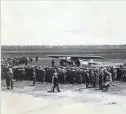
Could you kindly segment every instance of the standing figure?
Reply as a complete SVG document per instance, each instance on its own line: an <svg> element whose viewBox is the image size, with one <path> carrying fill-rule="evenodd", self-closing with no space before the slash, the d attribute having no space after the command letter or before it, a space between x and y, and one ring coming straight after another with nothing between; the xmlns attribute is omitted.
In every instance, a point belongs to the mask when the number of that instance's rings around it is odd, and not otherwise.
<svg viewBox="0 0 126 114"><path fill-rule="evenodd" d="M96 86L95 79L94 71L92 70L91 69L90 75L91 87L94 88Z"/></svg>
<svg viewBox="0 0 126 114"><path fill-rule="evenodd" d="M32 73L33 79L33 86L35 86L36 78L36 73L34 68L33 71L33 75Z"/></svg>
<svg viewBox="0 0 126 114"><path fill-rule="evenodd" d="M13 77L13 72L11 68L9 68L7 72L6 81L7 89L10 89L10 86L12 90L13 88L13 79L12 81Z"/></svg>
<svg viewBox="0 0 126 114"><path fill-rule="evenodd" d="M52 78L53 88L52 92L53 90L53 93L56 87L59 93L60 92L59 85L58 87L59 83L57 72L56 74L55 72Z"/></svg>
<svg viewBox="0 0 126 114"><path fill-rule="evenodd" d="M33 59L32 57L29 57L29 62L32 63Z"/></svg>
<svg viewBox="0 0 126 114"><path fill-rule="evenodd" d="M36 62L38 62L38 57L36 57Z"/></svg>
<svg viewBox="0 0 126 114"><path fill-rule="evenodd" d="M33 60L33 59L31 56L31 64Z"/></svg>
<svg viewBox="0 0 126 114"><path fill-rule="evenodd" d="M24 58L24 62L27 67L28 63L28 58L26 58L28 57Z"/></svg>
<svg viewBox="0 0 126 114"><path fill-rule="evenodd" d="M52 59L52 68L54 65L54 59Z"/></svg>
<svg viewBox="0 0 126 114"><path fill-rule="evenodd" d="M94 73L95 77L95 87L98 88L99 86L99 74L98 70L95 70L95 75Z"/></svg>
<svg viewBox="0 0 126 114"><path fill-rule="evenodd" d="M87 69L85 72L85 76L86 88L88 88L90 83L90 78L89 71Z"/></svg>

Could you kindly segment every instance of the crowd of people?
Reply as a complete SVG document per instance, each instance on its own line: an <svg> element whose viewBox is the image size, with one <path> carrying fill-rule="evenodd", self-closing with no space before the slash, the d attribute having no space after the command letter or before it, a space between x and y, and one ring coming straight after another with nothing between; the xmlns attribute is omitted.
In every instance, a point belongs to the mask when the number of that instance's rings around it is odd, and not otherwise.
<svg viewBox="0 0 126 114"><path fill-rule="evenodd" d="M22 80L20 81L27 80L32 80L35 87L36 81L42 82L40 83L47 82L53 83L53 87L52 89L53 93L56 87L59 93L60 91L58 84L60 83L63 84L69 84L67 83L74 84L80 84L85 83L87 88L91 87L92 88L96 88L109 90L109 87L113 85L113 81L117 80L118 81L126 81L126 69L121 65L115 67L113 66L101 67L97 68L85 67L67 66L63 67L64 66L54 66L54 64L51 66L28 66L28 65L24 63L26 65L24 66L17 65L19 66L12 65L12 66L3 65L1 71L3 80L5 77L6 81L7 89L13 89L13 79L17 80L15 81ZM37 58L37 60L36 63L38 60Z"/></svg>
<svg viewBox="0 0 126 114"><path fill-rule="evenodd" d="M15 66L23 64L28 65L28 63L32 63L34 58L32 57L28 57L23 56L19 57L11 57L13 58L9 57L5 59L6 58L2 57L2 65L11 66ZM36 58L35 56L35 60L37 63L39 58L37 56Z"/></svg>

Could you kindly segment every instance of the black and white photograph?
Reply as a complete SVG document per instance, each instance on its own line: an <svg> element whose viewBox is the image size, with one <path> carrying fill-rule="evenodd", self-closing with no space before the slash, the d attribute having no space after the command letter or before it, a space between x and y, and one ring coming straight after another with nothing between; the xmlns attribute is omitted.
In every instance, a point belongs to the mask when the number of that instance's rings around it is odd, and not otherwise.
<svg viewBox="0 0 126 114"><path fill-rule="evenodd" d="M53 0L1 0L1 26L0 30L1 34L1 114L126 114L126 1L102 0Z"/></svg>

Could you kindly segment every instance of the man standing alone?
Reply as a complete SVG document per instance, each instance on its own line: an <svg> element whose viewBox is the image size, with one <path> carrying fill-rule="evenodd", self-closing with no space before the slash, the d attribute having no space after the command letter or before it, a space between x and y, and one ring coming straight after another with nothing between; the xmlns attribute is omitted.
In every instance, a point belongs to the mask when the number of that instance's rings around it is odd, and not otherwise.
<svg viewBox="0 0 126 114"><path fill-rule="evenodd" d="M10 86L12 90L13 88L13 79L12 81L13 77L13 72L11 68L9 68L7 73L6 80L7 89L10 89Z"/></svg>
<svg viewBox="0 0 126 114"><path fill-rule="evenodd" d="M53 77L52 78L53 88L52 92L53 90L53 93L56 87L59 93L60 91L59 87L58 84L59 86L59 82L58 78L57 73L54 73Z"/></svg>

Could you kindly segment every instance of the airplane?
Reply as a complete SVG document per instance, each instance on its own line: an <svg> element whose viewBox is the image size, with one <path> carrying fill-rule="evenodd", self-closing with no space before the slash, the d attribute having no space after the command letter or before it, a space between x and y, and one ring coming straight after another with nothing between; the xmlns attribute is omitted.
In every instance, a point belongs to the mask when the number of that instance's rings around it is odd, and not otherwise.
<svg viewBox="0 0 126 114"><path fill-rule="evenodd" d="M95 59L99 59L103 60L103 57L99 56L89 56L75 55L48 55L48 57L60 59L60 62L59 62L61 66L72 65L72 66L76 65L77 67L82 66L89 66L96 65L100 65L100 62L96 62L92 61ZM89 60L91 61L86 61Z"/></svg>

